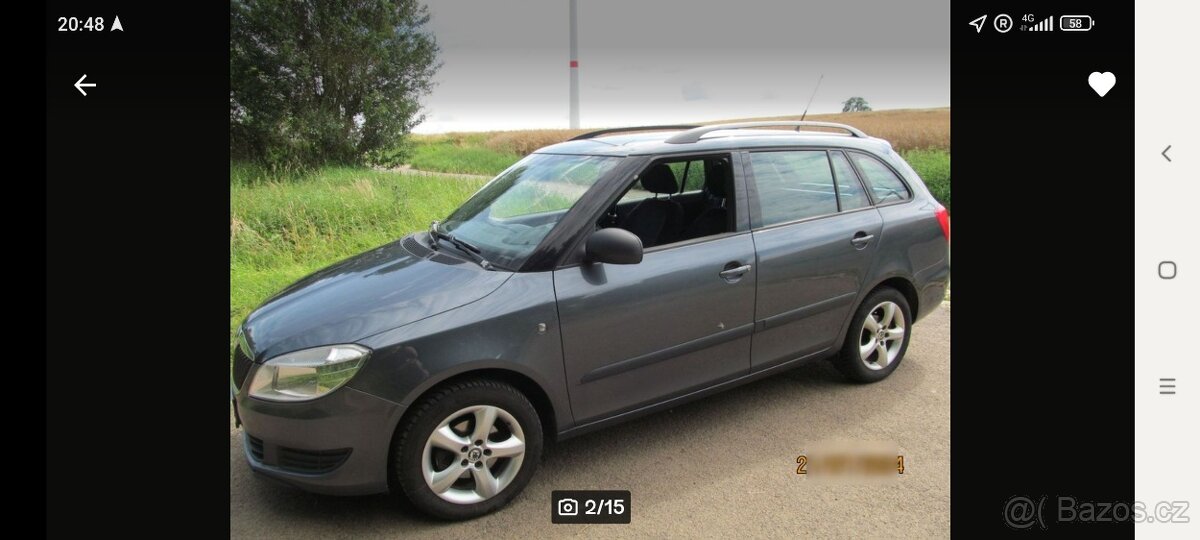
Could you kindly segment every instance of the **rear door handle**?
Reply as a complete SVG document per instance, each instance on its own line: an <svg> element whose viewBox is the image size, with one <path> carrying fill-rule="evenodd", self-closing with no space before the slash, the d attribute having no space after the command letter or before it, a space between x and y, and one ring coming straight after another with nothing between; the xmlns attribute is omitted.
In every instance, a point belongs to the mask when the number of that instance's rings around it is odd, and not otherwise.
<svg viewBox="0 0 1200 540"><path fill-rule="evenodd" d="M859 248L865 247L868 242L874 238L874 234L867 234L861 231L854 235L851 241L853 245Z"/></svg>
<svg viewBox="0 0 1200 540"><path fill-rule="evenodd" d="M743 265L738 267L727 269L719 272L719 276L724 279L731 279L740 277L752 269L752 265Z"/></svg>

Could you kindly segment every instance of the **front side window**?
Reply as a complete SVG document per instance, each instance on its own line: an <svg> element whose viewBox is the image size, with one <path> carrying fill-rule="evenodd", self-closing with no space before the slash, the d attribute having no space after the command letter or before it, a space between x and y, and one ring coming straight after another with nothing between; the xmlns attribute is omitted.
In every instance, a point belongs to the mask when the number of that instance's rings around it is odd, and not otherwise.
<svg viewBox="0 0 1200 540"><path fill-rule="evenodd" d="M765 226L819 216L838 213L838 202L829 160L824 150L790 151L754 152L749 155L761 213L761 226Z"/></svg>
<svg viewBox="0 0 1200 540"><path fill-rule="evenodd" d="M681 193L701 192L705 185L705 160L692 160L667 163L678 184L678 188ZM653 197L656 195L644 187L639 179L633 183L632 187L627 190L617 204L622 204Z"/></svg>
<svg viewBox="0 0 1200 540"><path fill-rule="evenodd" d="M670 165L680 182L680 188L683 193L695 192L700 191L704 187L705 181L704 168L705 162L701 160L690 160L692 161L670 163Z"/></svg>
<svg viewBox="0 0 1200 540"><path fill-rule="evenodd" d="M596 224L597 228L616 227L623 228L637 235L646 249L735 232L736 228L734 190L734 179L728 154L685 160L655 162L637 175L637 179L630 183L624 195L609 208Z"/></svg>
<svg viewBox="0 0 1200 540"><path fill-rule="evenodd" d="M621 158L580 155L531 154L491 181L448 217L441 225L442 230L479 248L483 257L498 267L513 270L517 269L574 204L603 176L620 162Z"/></svg>
<svg viewBox="0 0 1200 540"><path fill-rule="evenodd" d="M862 174L872 193L873 197L878 205L910 199L911 195L903 181L888 167L875 158L856 152L850 152L851 159Z"/></svg>

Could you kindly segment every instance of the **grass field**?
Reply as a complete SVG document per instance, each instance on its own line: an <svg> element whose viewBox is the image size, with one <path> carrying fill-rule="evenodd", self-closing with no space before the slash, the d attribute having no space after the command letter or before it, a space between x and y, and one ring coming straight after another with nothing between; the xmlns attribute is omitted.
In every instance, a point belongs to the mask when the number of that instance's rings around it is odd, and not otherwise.
<svg viewBox="0 0 1200 540"><path fill-rule="evenodd" d="M254 307L289 283L317 269L427 227L431 220L443 218L482 185L483 181L444 176L419 176L363 168L330 167L303 174L272 174L255 167L233 164L230 173L230 337L237 325ZM815 116L810 118L847 122L892 141L943 204L950 207L949 109L922 111L893 111ZM574 132L567 130L541 130L418 136L410 165L422 170L493 175L534 149L569 138Z"/></svg>
<svg viewBox="0 0 1200 540"><path fill-rule="evenodd" d="M899 152L920 176L935 198L949 210L951 209L950 153L945 150L907 150Z"/></svg>
<svg viewBox="0 0 1200 540"><path fill-rule="evenodd" d="M410 232L426 228L431 220L443 218L482 185L482 181L448 177L404 175L399 173L358 168L327 168L303 177L273 177L253 168L235 166L231 168L230 291L230 335L243 318L262 301L291 282L315 270L352 255L397 239Z"/></svg>
<svg viewBox="0 0 1200 540"><path fill-rule="evenodd" d="M414 168L427 171L495 175L525 155L503 150L496 150L486 145L486 134L457 134L430 136L417 136L413 154L408 163Z"/></svg>

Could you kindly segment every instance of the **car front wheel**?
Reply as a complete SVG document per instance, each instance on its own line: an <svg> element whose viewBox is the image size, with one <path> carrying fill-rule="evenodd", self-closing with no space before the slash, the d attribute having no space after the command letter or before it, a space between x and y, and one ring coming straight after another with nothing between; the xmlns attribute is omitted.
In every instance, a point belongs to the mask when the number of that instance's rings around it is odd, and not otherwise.
<svg viewBox="0 0 1200 540"><path fill-rule="evenodd" d="M419 402L398 433L393 458L395 481L416 507L434 516L446 519L468 519L488 513L508 503L523 489L533 475L541 455L542 441L541 425L536 411L525 396L512 386L491 380L474 380L453 384L441 389Z"/></svg>

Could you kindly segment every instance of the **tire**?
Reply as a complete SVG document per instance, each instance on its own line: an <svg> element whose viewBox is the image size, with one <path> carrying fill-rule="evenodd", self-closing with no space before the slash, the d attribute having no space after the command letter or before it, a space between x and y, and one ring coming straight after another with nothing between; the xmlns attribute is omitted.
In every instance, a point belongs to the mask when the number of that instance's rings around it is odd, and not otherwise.
<svg viewBox="0 0 1200 540"><path fill-rule="evenodd" d="M415 507L434 517L451 520L461 520L482 516L505 505L524 489L535 472L542 453L543 436L539 416L529 400L516 388L500 382L480 379L454 383L438 390L417 403L398 431L393 445L392 470L394 482ZM481 439L475 428L490 418L493 425Z"/></svg>
<svg viewBox="0 0 1200 540"><path fill-rule="evenodd" d="M884 379L896 369L904 358L911 335L913 320L907 298L897 290L885 287L872 292L856 310L842 348L834 360L835 365L850 380L861 383L872 383ZM868 316L878 329L868 328ZM883 349L880 348L880 336L883 336Z"/></svg>

